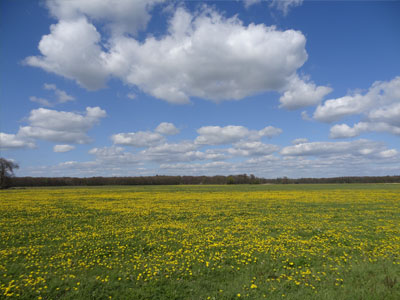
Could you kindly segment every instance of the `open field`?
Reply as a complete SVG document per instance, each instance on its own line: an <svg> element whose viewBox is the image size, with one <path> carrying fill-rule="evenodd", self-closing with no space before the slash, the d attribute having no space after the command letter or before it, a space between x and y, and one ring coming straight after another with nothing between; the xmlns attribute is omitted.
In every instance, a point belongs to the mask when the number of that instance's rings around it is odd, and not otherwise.
<svg viewBox="0 0 400 300"><path fill-rule="evenodd" d="M298 185L172 186L20 189L0 191L0 298L43 299L300 299L400 299L400 185L383 185Z"/></svg>

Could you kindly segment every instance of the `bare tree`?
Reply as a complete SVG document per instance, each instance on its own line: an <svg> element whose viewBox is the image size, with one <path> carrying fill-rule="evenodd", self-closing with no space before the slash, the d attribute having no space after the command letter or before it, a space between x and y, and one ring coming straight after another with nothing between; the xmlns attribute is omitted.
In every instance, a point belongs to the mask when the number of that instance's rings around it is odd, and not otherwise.
<svg viewBox="0 0 400 300"><path fill-rule="evenodd" d="M10 178L10 177L14 176L14 169L20 168L18 167L20 166L12 161L4 159L5 158L0 158L0 188L6 188L9 186Z"/></svg>

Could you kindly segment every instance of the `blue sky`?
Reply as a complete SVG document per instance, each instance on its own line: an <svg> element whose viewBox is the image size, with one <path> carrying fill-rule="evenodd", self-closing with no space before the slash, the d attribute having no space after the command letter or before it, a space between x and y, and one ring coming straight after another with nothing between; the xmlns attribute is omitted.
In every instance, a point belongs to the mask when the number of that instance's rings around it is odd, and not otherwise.
<svg viewBox="0 0 400 300"><path fill-rule="evenodd" d="M203 1L124 0L117 6L110 0L72 1L49 0L45 1L0 1L1 57L1 103L0 138L1 156L19 163L18 176L133 176L163 174L180 175L221 175L246 173L269 178L282 177L322 177L364 175L400 175L400 37L400 1Z"/></svg>

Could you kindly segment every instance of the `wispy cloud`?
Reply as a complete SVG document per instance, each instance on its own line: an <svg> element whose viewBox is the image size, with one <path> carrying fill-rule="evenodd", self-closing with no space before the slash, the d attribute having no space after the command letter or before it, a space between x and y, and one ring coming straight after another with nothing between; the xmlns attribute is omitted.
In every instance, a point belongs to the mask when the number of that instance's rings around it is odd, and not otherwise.
<svg viewBox="0 0 400 300"><path fill-rule="evenodd" d="M74 97L68 94L64 91L57 88L55 84L51 84L45 83L42 87L46 90L52 91L54 94L55 100L51 101L45 98L33 96L29 97L29 99L33 102L35 102L41 105L41 106L52 107L58 104L65 103L70 101L74 101L75 99Z"/></svg>

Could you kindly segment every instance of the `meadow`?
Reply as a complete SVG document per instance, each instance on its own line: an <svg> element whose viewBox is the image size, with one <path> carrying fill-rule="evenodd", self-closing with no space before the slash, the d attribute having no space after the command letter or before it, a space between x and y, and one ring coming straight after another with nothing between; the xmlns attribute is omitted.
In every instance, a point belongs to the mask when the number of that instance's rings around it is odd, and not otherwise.
<svg viewBox="0 0 400 300"><path fill-rule="evenodd" d="M12 189L0 191L0 299L251 299L400 299L400 185L390 184L349 185L245 185L223 186L146 186Z"/></svg>

